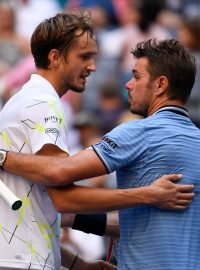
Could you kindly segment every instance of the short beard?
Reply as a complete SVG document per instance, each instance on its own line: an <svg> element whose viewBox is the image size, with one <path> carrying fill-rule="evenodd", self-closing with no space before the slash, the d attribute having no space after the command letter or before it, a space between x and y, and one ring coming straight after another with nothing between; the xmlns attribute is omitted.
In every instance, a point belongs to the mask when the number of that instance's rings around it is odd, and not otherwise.
<svg viewBox="0 0 200 270"><path fill-rule="evenodd" d="M81 87L71 86L69 84L69 89L74 92L79 93L81 93L85 91L85 87Z"/></svg>
<svg viewBox="0 0 200 270"><path fill-rule="evenodd" d="M130 111L132 114L136 114L142 116L144 118L148 117L147 116L147 112L140 112L136 111L130 107Z"/></svg>

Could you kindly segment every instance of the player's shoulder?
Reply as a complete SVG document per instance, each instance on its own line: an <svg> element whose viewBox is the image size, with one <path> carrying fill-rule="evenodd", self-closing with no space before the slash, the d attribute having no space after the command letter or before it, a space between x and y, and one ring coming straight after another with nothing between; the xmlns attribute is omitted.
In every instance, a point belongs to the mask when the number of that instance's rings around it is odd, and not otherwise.
<svg viewBox="0 0 200 270"><path fill-rule="evenodd" d="M146 119L139 119L135 120L130 120L123 123L122 123L117 127L116 128L120 130L126 130L137 129L141 129L145 128L145 127L147 123Z"/></svg>
<svg viewBox="0 0 200 270"><path fill-rule="evenodd" d="M133 137L141 136L143 133L144 135L145 127L146 126L143 120L132 120L123 123L115 127L112 131L108 133L108 137L110 137L114 139L119 139L123 141L130 140L132 140Z"/></svg>

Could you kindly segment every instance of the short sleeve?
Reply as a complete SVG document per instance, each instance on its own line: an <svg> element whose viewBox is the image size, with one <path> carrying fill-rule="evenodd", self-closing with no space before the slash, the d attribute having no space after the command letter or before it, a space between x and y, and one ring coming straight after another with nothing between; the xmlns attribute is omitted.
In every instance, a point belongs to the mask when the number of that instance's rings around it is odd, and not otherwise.
<svg viewBox="0 0 200 270"><path fill-rule="evenodd" d="M142 158L146 150L144 126L141 124L141 120L137 121L132 121L122 124L115 128L104 136L102 138L97 144L93 145L93 149L102 161L110 173L117 170L130 166L138 159Z"/></svg>

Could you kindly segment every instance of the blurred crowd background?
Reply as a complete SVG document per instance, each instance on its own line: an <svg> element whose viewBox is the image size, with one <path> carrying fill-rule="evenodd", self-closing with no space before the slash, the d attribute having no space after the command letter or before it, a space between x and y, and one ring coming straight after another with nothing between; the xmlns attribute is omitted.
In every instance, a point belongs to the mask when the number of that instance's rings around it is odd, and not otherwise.
<svg viewBox="0 0 200 270"><path fill-rule="evenodd" d="M55 15L60 12L76 12L81 8L90 10L95 26L99 52L96 59L97 72L92 74L87 80L86 92L79 94L69 91L62 99L68 119L68 143L71 155L82 149L98 141L101 136L122 122L141 118L140 116L129 114L127 95L124 84L131 76L134 60L130 52L138 42L151 38L161 39L166 38L176 38L188 47L197 60L197 75L191 97L187 105L191 119L200 128L200 0L0 0L0 109L13 94L17 92L35 70L34 62L30 50L30 37L35 28L42 20ZM62 234L61 242L86 259L97 259L105 256L108 245L108 239L89 235L67 229ZM111 188L115 188L115 174L91 180L86 180L81 184Z"/></svg>

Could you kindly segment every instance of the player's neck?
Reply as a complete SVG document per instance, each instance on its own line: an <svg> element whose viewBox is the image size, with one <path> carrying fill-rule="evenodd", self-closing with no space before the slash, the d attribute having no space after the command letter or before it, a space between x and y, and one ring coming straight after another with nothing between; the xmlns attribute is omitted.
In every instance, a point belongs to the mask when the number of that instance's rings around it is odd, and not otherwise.
<svg viewBox="0 0 200 270"><path fill-rule="evenodd" d="M150 107L148 112L148 116L152 115L154 113L160 109L161 108L167 106L173 106L184 107L184 103L182 101L178 100L168 100L170 99L166 100L162 102L156 102L151 106Z"/></svg>
<svg viewBox="0 0 200 270"><path fill-rule="evenodd" d="M45 70L46 69L37 69L36 75L37 74L41 76L45 79L52 85L54 89L57 93L60 98L68 91L64 90L64 92L62 88L61 88L57 79L57 76L52 73L49 69Z"/></svg>

